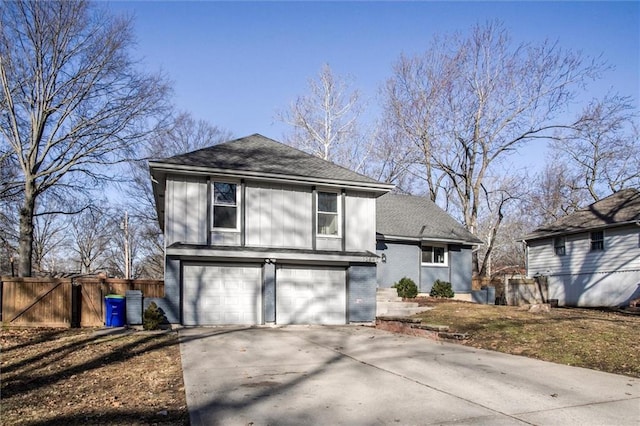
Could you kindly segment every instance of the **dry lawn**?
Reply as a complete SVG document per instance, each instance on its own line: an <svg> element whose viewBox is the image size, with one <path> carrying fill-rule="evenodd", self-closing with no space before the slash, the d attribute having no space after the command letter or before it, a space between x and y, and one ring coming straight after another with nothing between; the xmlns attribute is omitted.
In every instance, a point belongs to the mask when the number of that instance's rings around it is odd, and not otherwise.
<svg viewBox="0 0 640 426"><path fill-rule="evenodd" d="M417 315L425 323L450 326L450 332L469 333L469 339L461 343L474 347L530 357L561 364L577 366L640 378L640 316L605 310L570 308L555 308L549 313L532 314L524 307L484 305L427 298L421 304L435 307L434 309Z"/></svg>
<svg viewBox="0 0 640 426"><path fill-rule="evenodd" d="M2 425L78 425L82 424L155 425L187 425L189 421L185 398L178 339L176 332L133 332L109 335L96 335L94 330L44 329L11 329L0 332L1 354L1 388L0 417ZM467 333L471 337L462 343L471 346L636 377L640 377L640 316L629 316L614 312L582 309L554 309L548 314L533 314L524 309L514 307L481 305L427 298L421 302L435 308L419 315L424 323L448 325L452 332Z"/></svg>
<svg viewBox="0 0 640 426"><path fill-rule="evenodd" d="M1 392L0 417L3 425L58 425L103 424L136 425L184 425L189 423L184 390L177 332L135 332L98 336L92 330L46 329L11 329L0 332L1 354Z"/></svg>

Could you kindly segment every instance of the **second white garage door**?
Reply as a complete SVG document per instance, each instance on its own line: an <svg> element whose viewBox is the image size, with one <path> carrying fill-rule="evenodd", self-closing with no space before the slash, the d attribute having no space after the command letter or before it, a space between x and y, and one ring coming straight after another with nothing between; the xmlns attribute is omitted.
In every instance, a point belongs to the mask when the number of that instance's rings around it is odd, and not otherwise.
<svg viewBox="0 0 640 426"><path fill-rule="evenodd" d="M321 267L315 268L286 266L277 268L276 277L276 323L281 324L346 324L346 269Z"/></svg>
<svg viewBox="0 0 640 426"><path fill-rule="evenodd" d="M183 324L188 325L220 325L233 324L252 325L261 323L262 301L262 269L260 265L211 265L185 265L183 272L184 291L183 312Z"/></svg>

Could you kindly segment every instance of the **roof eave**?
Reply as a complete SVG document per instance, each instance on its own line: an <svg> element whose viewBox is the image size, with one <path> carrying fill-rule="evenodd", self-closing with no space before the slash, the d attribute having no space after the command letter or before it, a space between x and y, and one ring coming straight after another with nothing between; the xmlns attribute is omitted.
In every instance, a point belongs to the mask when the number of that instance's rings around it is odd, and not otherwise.
<svg viewBox="0 0 640 426"><path fill-rule="evenodd" d="M631 225L636 224L634 225L640 226L640 220L632 220L630 221L618 222L610 224L588 227L577 229L565 230L553 231L547 232L543 234L535 234L533 233L525 236L520 239L522 241L531 241L549 238L552 237L564 235L572 235L611 228Z"/></svg>
<svg viewBox="0 0 640 426"><path fill-rule="evenodd" d="M377 233L377 238L386 241L405 241L424 242L428 241L432 242L454 244L466 245L470 245L475 246L485 244L481 240L475 241L461 239L457 239L436 237L420 236L410 236L390 235L381 233Z"/></svg>
<svg viewBox="0 0 640 426"><path fill-rule="evenodd" d="M236 170L212 168L199 166L181 165L159 162L149 162L149 166L152 171L157 171L163 173L172 173L196 175L215 175L223 177L234 178L238 179L245 178L253 178L264 181L281 182L287 183L315 185L320 185L362 190L374 192L380 195L388 192L394 188L395 185L376 182L365 182L355 181L301 176L281 174Z"/></svg>

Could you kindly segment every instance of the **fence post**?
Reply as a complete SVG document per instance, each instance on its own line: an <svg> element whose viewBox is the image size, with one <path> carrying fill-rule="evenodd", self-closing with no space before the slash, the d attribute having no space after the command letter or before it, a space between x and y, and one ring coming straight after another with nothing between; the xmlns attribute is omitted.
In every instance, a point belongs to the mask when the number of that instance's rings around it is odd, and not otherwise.
<svg viewBox="0 0 640 426"><path fill-rule="evenodd" d="M77 282L72 277L71 282L71 328L80 328L81 320L80 316L81 308L80 306L81 294L78 292L81 291L81 283Z"/></svg>

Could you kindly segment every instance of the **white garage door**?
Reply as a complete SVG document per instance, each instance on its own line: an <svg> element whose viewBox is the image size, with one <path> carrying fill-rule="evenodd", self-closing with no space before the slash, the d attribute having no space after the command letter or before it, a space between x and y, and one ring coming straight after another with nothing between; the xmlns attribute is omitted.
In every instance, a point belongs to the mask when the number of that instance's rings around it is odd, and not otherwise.
<svg viewBox="0 0 640 426"><path fill-rule="evenodd" d="M346 324L346 269L332 268L280 267L276 273L276 323L281 324Z"/></svg>
<svg viewBox="0 0 640 426"><path fill-rule="evenodd" d="M183 272L184 286L183 297L183 321L185 325L219 325L234 324L251 325L261 323L262 301L262 268L258 265L221 265L185 265Z"/></svg>

